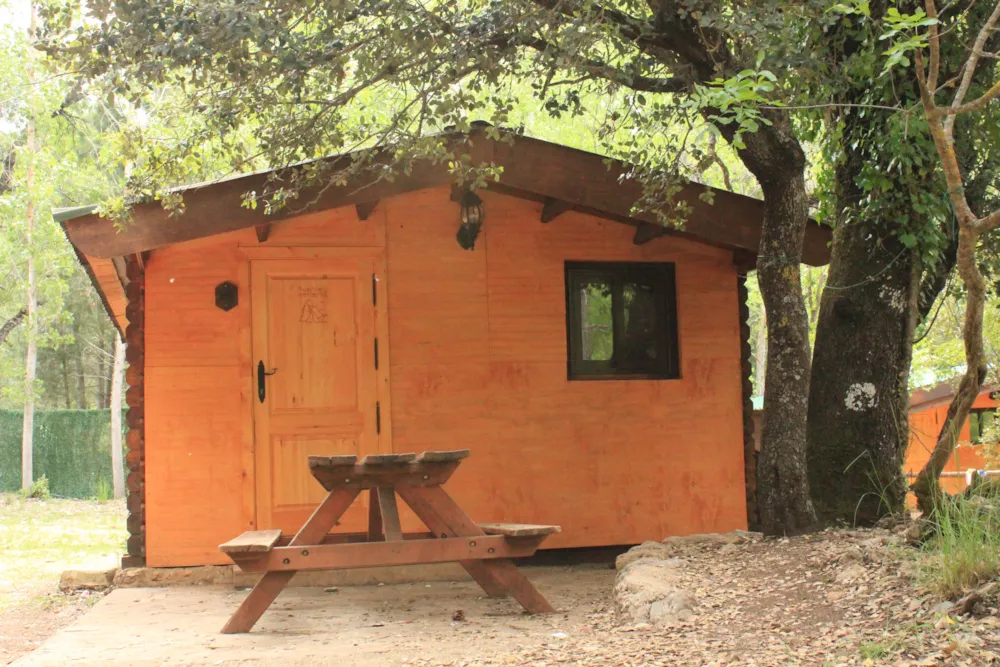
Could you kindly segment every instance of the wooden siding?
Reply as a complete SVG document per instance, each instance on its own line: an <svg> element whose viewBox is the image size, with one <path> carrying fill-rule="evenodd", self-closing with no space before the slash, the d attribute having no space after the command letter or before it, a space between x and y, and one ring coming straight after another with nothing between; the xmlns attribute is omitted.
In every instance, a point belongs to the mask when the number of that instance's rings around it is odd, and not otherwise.
<svg viewBox="0 0 1000 667"><path fill-rule="evenodd" d="M910 439L904 465L905 472L915 474L919 472L929 459L947 414L951 397L947 399L910 412L909 417ZM966 419L959 436L959 444L945 466L944 471L963 473L969 469L984 469L988 467L983 455L982 446L970 444L970 425ZM966 488L965 477L941 477L942 489L949 493L959 493ZM973 404L973 408L996 408L1000 402L990 398L989 392L982 392ZM915 503L911 493L911 503Z"/></svg>
<svg viewBox="0 0 1000 667"><path fill-rule="evenodd" d="M477 520L556 523L564 530L545 543L547 547L636 543L671 535L746 527L737 281L731 253L676 237L662 237L640 247L632 244L634 228L571 211L544 225L539 220L542 204L486 192L486 224L474 251L463 251L455 240L458 212L445 187L384 199L367 221L359 221L353 206L273 224L267 243L259 244L252 228L153 251L146 272L146 449L147 563L153 567L226 562L217 545L255 526L250 416L252 384L247 362L250 291L243 247L357 246L386 247L393 447L397 452L469 447L473 452L447 487ZM677 296L682 379L666 381L567 381L563 262L567 260L652 260L677 262ZM214 286L227 279L239 285L239 306L227 313L214 306ZM417 528L416 519L406 514L404 528Z"/></svg>
<svg viewBox="0 0 1000 667"><path fill-rule="evenodd" d="M113 316L120 331L124 331L127 324L125 312L126 300L125 292L117 272L111 260L85 256L80 257L88 264L94 278L98 284L112 316Z"/></svg>

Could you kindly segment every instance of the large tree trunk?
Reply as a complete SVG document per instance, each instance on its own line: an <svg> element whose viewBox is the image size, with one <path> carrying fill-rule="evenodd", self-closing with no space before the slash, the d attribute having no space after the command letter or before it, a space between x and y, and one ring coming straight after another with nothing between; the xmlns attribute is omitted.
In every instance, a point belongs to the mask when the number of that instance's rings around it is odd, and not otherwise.
<svg viewBox="0 0 1000 667"><path fill-rule="evenodd" d="M768 343L761 449L757 470L758 497L762 530L769 535L791 535L813 530L816 520L809 491L806 461L806 425L810 375L809 329L800 275L801 250L808 218L808 204L804 176L805 156L793 132L788 115L773 112L769 118L773 124L745 137L746 149L740 151L741 158L760 183L764 196L764 218L757 262L758 279L767 315Z"/></svg>
<svg viewBox="0 0 1000 667"><path fill-rule="evenodd" d="M907 490L901 468L908 440L908 381L920 274L915 253L901 245L878 221L864 220L862 204L843 201L838 207L858 222L840 222L835 229L828 283L823 295L814 347L808 425L808 460L811 490L819 518L825 523L872 524L885 514L902 511Z"/></svg>
<svg viewBox="0 0 1000 667"><path fill-rule="evenodd" d="M115 337L114 360L112 369L111 384L110 414L112 470L113 474L113 492L115 498L123 498L125 493L122 440L122 414L123 376L125 357L125 344L116 333Z"/></svg>

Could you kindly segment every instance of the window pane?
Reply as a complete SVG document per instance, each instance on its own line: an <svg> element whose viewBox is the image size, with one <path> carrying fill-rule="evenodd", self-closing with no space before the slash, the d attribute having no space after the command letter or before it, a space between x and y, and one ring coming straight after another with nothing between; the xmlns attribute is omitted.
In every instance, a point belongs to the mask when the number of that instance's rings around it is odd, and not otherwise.
<svg viewBox="0 0 1000 667"><path fill-rule="evenodd" d="M663 354L663 331L658 332L659 306L662 301L653 285L636 282L626 282L623 286L622 298L623 304L623 330L620 335L619 348L621 355L620 363L625 367L648 366L651 362L655 366Z"/></svg>
<svg viewBox="0 0 1000 667"><path fill-rule="evenodd" d="M581 343L582 359L588 361L611 361L614 347L613 342L612 307L611 284L604 282L585 282L580 284L579 292L581 320Z"/></svg>

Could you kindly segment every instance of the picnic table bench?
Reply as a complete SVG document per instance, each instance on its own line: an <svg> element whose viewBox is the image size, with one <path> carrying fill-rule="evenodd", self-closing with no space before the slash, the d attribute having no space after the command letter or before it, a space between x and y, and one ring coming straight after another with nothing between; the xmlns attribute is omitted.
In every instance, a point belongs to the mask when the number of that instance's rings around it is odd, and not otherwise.
<svg viewBox="0 0 1000 667"><path fill-rule="evenodd" d="M290 539L277 530L248 531L220 546L220 550L245 571L265 573L223 628L222 633L247 633L298 571L453 562L459 562L488 595L495 597L513 596L529 613L553 612L553 608L509 559L533 555L545 537L560 531L559 526L509 523L474 523L442 487L469 453L469 449L401 454L368 455L358 463L356 456L310 456L308 462L311 474L329 492L300 530ZM364 489L370 493L368 533L329 533L331 529ZM401 529L396 494L405 501L431 532L404 534Z"/></svg>

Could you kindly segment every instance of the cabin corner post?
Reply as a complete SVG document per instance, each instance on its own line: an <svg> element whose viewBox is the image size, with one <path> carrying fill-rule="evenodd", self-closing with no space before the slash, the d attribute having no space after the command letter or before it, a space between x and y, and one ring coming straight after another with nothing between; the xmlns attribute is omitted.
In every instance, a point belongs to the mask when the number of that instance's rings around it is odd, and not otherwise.
<svg viewBox="0 0 1000 667"><path fill-rule="evenodd" d="M745 477L747 516L748 529L755 530L759 527L756 474L757 456L755 445L752 397L753 389L751 380L752 374L751 358L749 310L748 300L747 275L753 266L755 257L743 257L741 252L734 257L737 273L737 289L739 320L740 344L743 432L743 442Z"/></svg>
<svg viewBox="0 0 1000 667"><path fill-rule="evenodd" d="M128 471L126 479L128 516L126 521L128 534L126 554L122 557L122 567L140 567L145 565L146 528L145 513L145 446L144 413L144 345L145 289L145 263L143 257L134 255L126 258L126 275L128 282L125 291L127 300L126 309L127 326L125 332L127 369L126 380L128 387L124 398L127 406L126 423L129 429L126 435L127 451L125 462Z"/></svg>

